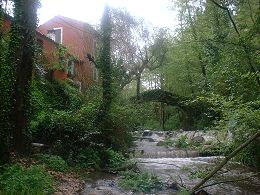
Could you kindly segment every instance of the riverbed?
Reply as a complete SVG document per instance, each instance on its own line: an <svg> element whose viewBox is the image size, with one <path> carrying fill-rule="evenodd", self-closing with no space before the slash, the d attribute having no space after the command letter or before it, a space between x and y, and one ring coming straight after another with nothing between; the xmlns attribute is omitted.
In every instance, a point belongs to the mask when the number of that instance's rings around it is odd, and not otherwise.
<svg viewBox="0 0 260 195"><path fill-rule="evenodd" d="M194 150L185 150L173 148L168 148L157 144L164 139L164 134L158 134L157 138L149 139L139 139L135 142L136 146L135 151L135 158L133 159L137 164L138 168L144 171L148 171L153 173L160 177L162 180L170 186L172 184L185 187L190 189L202 179L205 175L208 172L225 157L221 156L217 156L201 157L198 151ZM230 162L224 167L209 181L204 185L209 185L215 183L219 183L218 185L214 185L204 188L209 194L218 195L255 195L260 194L260 179L259 174L256 176L256 171L250 168L234 162ZM136 193L124 191L118 187L117 182L118 178L116 175L102 174L101 175L97 175L87 182L86 186L82 193L88 195L102 195L109 194L113 195L128 194L134 194ZM155 193L157 194L176 194L176 189L169 189ZM240 180L242 181L230 182L236 180ZM224 181L231 181L229 182L220 183ZM248 178L244 180L240 179Z"/></svg>

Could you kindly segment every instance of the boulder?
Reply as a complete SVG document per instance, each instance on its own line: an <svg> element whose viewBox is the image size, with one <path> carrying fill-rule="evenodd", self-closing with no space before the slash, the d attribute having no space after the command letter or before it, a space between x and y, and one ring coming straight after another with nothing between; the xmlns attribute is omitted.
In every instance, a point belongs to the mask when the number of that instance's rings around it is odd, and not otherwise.
<svg viewBox="0 0 260 195"><path fill-rule="evenodd" d="M202 136L196 136L191 139L194 143L195 142L201 143L205 142L205 140Z"/></svg>
<svg viewBox="0 0 260 195"><path fill-rule="evenodd" d="M164 146L165 145L164 141L160 141L155 145L158 146Z"/></svg>
<svg viewBox="0 0 260 195"><path fill-rule="evenodd" d="M152 136L153 132L152 132L149 130L144 130L143 134L142 135L143 137Z"/></svg>

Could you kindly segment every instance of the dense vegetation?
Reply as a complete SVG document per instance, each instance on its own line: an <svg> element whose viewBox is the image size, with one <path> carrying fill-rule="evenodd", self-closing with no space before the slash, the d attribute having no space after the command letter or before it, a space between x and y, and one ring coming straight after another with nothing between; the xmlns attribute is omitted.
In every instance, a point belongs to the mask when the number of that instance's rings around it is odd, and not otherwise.
<svg viewBox="0 0 260 195"><path fill-rule="evenodd" d="M151 29L141 20L133 17L125 10L105 10L100 30L100 51L96 61L89 56L100 72L101 78L100 85L93 86L81 93L71 80L63 82L51 80L45 75L39 73L35 66L37 62L36 56L35 31L37 24L37 1L14 1L14 17L9 35L0 33L0 111L0 164L12 162L11 150L20 155L28 155L32 153L31 142L45 143L44 155L33 156L40 164L46 165L24 167L18 164L0 167L0 189L5 193L14 193L19 190L23 193L50 193L53 189L53 179L45 170L50 169L62 172L68 170L70 166L100 170L104 168L116 168L126 161L128 149L132 144L132 132L146 128L153 129L174 130L178 129L191 130L199 129L203 130L214 129L232 134L233 140L217 148L228 153L241 144L253 134L260 131L260 83L259 36L260 6L258 0L207 0L203 1L183 0L172 0L173 7L178 12L179 28L173 33L167 29ZM120 184L126 188L133 183L136 191L145 191L144 188L160 188L162 184L152 175L129 172L124 174ZM238 161L260 168L260 141L254 141L236 157ZM178 142L179 147L186 147L185 137ZM143 177L151 182L145 184L139 184ZM0 25L2 25L4 13L1 8ZM136 181L128 179L129 175ZM34 187L26 185L30 182ZM36 72L33 76L33 66ZM47 186L43 190L40 186Z"/></svg>

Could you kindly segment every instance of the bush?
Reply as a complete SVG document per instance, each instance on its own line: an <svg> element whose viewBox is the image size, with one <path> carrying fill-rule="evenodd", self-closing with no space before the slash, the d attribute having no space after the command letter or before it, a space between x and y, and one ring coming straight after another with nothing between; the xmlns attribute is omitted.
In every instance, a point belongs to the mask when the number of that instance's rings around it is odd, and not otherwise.
<svg viewBox="0 0 260 195"><path fill-rule="evenodd" d="M32 166L28 168L24 168L21 166L17 164L8 167L4 170L3 174L0 175L0 190L1 188L0 194L25 194L49 194L53 192L53 179L51 175L41 166Z"/></svg>
<svg viewBox="0 0 260 195"><path fill-rule="evenodd" d="M226 101L224 104L225 116L224 114L223 119L218 122L218 128L223 130L227 132L229 131L232 133L233 137L229 145L229 150L226 151L226 154L230 152L242 144L260 129L260 101L250 102L245 103L241 102L230 101ZM235 159L245 164L250 165L257 167L260 167L260 143L257 141L253 141L236 156Z"/></svg>
<svg viewBox="0 0 260 195"><path fill-rule="evenodd" d="M100 155L98 151L91 148L85 148L83 149L79 149L78 154L79 155L77 155L71 159L68 159L69 163L74 164L76 163L78 167L79 166L85 168L96 168L94 169L98 170L100 169L101 163Z"/></svg>
<svg viewBox="0 0 260 195"><path fill-rule="evenodd" d="M34 141L44 143L48 145L52 145L53 152L61 156L66 159L69 158L73 158L73 156L78 155L78 151L82 148L88 148L93 142L93 138L98 132L93 126L93 119L96 113L96 106L90 103L81 107L77 112L63 111L54 110L50 112L44 112L39 113L37 118L31 124L31 128L34 133Z"/></svg>
<svg viewBox="0 0 260 195"><path fill-rule="evenodd" d="M114 169L112 168L117 168L121 166L126 163L127 159L120 153L115 151L110 148L106 150L106 152L108 159L108 167Z"/></svg>
<svg viewBox="0 0 260 195"><path fill-rule="evenodd" d="M63 172L67 170L68 169L68 165L67 164L60 156L45 154L39 154L34 157L41 163L44 163L49 168L55 171L58 171Z"/></svg>
<svg viewBox="0 0 260 195"><path fill-rule="evenodd" d="M164 185L162 181L156 176L150 173L146 172L140 172L128 171L124 171L126 172L122 172L120 177L119 180L119 186L126 190L131 190L135 192L142 192L149 193L158 191L164 188Z"/></svg>
<svg viewBox="0 0 260 195"><path fill-rule="evenodd" d="M125 153L127 152L129 147L132 146L133 140L131 133L135 128L135 123L132 117L132 115L131 110L128 110L128 107L121 106L114 104L111 108L109 115L106 120L107 120L107 129L103 130L102 131L102 140L106 147L107 148L111 148L116 151L120 152Z"/></svg>
<svg viewBox="0 0 260 195"><path fill-rule="evenodd" d="M186 148L190 145L189 144L187 141L187 136L185 135L183 135L179 137L176 141L175 146L179 148Z"/></svg>

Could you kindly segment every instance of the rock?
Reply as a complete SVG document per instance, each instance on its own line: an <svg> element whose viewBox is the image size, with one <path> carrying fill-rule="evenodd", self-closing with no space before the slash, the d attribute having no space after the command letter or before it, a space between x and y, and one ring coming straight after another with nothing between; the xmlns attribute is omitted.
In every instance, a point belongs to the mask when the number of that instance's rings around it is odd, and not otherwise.
<svg viewBox="0 0 260 195"><path fill-rule="evenodd" d="M158 146L164 146L165 145L164 141L160 141L155 145Z"/></svg>
<svg viewBox="0 0 260 195"><path fill-rule="evenodd" d="M202 136L196 136L191 139L194 143L195 142L201 143L205 142L205 140Z"/></svg>
<svg viewBox="0 0 260 195"><path fill-rule="evenodd" d="M174 135L173 132L168 131L167 133L166 131L166 137L172 137Z"/></svg>
<svg viewBox="0 0 260 195"><path fill-rule="evenodd" d="M194 194L196 195L211 195L209 193L202 189L203 190L199 190L199 191Z"/></svg>
<svg viewBox="0 0 260 195"><path fill-rule="evenodd" d="M155 134L160 137L163 137L165 135L164 132L156 132Z"/></svg>
<svg viewBox="0 0 260 195"><path fill-rule="evenodd" d="M178 184L174 182L172 183L168 186L168 187L173 190L176 191L180 190L180 188Z"/></svg>
<svg viewBox="0 0 260 195"><path fill-rule="evenodd" d="M152 138L148 138L149 142L154 142L156 141Z"/></svg>
<svg viewBox="0 0 260 195"><path fill-rule="evenodd" d="M143 137L139 139L141 140L139 141L146 141L151 142L155 142L155 140L153 138L149 137Z"/></svg>
<svg viewBox="0 0 260 195"><path fill-rule="evenodd" d="M141 135L144 137L148 136L152 136L153 132L152 132L149 130L144 130L143 134Z"/></svg>

